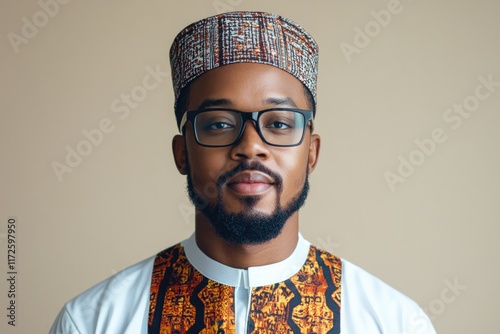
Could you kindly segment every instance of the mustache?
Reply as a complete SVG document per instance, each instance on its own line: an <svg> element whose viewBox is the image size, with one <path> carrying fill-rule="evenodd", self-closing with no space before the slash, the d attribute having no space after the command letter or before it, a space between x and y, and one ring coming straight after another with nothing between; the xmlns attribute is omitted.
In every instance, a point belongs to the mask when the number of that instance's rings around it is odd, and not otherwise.
<svg viewBox="0 0 500 334"><path fill-rule="evenodd" d="M228 179L241 172L246 171L259 171L269 175L274 180L275 184L278 188L281 188L283 182L281 176L258 161L254 161L250 162L246 160L240 164L232 169L224 173L218 178L216 182L218 187L220 188L226 183Z"/></svg>

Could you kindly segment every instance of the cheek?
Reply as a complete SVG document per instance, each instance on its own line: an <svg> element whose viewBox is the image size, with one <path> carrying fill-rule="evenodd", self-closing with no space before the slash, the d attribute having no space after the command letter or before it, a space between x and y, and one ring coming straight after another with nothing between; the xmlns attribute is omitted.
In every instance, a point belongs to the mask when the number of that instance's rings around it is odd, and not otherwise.
<svg viewBox="0 0 500 334"><path fill-rule="evenodd" d="M279 164L284 168L279 172L283 178L283 193L284 195L288 193L290 197L295 196L297 192L301 189L304 184L306 178L307 168L308 155L306 150L302 150L292 153L290 152L284 153L280 155L280 160Z"/></svg>
<svg viewBox="0 0 500 334"><path fill-rule="evenodd" d="M210 189L208 191L212 192L215 186L215 182L221 173L224 172L223 167L224 157L223 159L224 154L218 149L214 149L202 147L195 144L197 146L188 146L188 156L192 180L194 185L199 191L203 191L206 187Z"/></svg>

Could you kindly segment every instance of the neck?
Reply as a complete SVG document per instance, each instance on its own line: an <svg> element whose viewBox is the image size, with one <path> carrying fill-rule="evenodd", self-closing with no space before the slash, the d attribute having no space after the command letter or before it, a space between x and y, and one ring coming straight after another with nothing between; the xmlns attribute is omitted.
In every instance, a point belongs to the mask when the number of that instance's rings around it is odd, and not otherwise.
<svg viewBox="0 0 500 334"><path fill-rule="evenodd" d="M284 260L292 254L298 242L298 211L288 219L279 235L275 238L264 243L255 245L236 245L228 243L217 235L210 223L200 212L196 214L195 234L198 247L209 257L223 264L234 268L247 269L248 267L261 266L279 262Z"/></svg>

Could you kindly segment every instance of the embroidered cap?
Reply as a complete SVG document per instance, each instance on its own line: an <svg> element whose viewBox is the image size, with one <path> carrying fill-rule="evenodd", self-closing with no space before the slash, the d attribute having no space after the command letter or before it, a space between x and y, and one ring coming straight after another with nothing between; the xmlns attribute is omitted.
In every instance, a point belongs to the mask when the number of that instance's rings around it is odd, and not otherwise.
<svg viewBox="0 0 500 334"><path fill-rule="evenodd" d="M309 33L296 23L286 18L271 13L239 11L220 14L206 18L191 24L182 30L175 38L170 50L170 59L174 91L176 104L183 88L196 78L204 73L220 66L243 62L249 62L272 65L286 71L300 80L311 93L316 103L316 88L318 65L318 47L316 42ZM178 126L183 115L176 115Z"/></svg>

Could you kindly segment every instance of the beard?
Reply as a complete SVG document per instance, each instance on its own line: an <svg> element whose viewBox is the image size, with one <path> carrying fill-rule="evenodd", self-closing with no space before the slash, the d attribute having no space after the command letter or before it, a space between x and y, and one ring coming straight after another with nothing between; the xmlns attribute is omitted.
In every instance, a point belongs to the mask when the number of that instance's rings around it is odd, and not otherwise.
<svg viewBox="0 0 500 334"><path fill-rule="evenodd" d="M193 184L189 164L187 167L187 189L189 197L195 208L204 214L208 219L218 236L230 244L241 245L250 245L261 244L276 238L281 232L288 219L303 206L307 197L309 189L308 168L306 168L306 177L303 186L296 196L283 208L280 199L283 188L283 182L281 176L260 163L256 161L251 163L245 161L233 169L221 175L215 182L216 194L211 197L216 197L217 200L213 203L206 199L197 192ZM254 207L260 199L256 196L250 196L242 197L240 201L246 207L240 212L229 212L224 206L222 198L222 188L227 180L234 175L247 170L251 170L264 172L273 178L275 182L274 185L277 189L276 203L274 212L267 214L255 211Z"/></svg>

